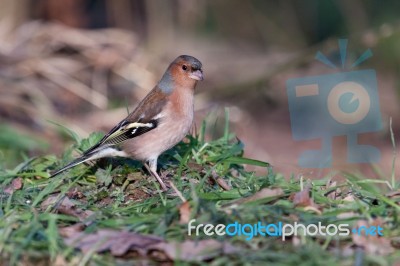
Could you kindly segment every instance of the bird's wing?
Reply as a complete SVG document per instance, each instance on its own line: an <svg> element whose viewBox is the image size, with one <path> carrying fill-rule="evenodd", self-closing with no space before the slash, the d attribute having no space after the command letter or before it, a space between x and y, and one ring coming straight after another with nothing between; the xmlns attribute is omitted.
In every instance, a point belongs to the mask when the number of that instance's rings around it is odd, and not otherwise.
<svg viewBox="0 0 400 266"><path fill-rule="evenodd" d="M158 87L155 87L141 102L135 110L111 130L95 145L83 153L88 155L105 146L117 145L129 139L134 138L154 129L157 127L161 118L161 113L167 102L167 98Z"/></svg>

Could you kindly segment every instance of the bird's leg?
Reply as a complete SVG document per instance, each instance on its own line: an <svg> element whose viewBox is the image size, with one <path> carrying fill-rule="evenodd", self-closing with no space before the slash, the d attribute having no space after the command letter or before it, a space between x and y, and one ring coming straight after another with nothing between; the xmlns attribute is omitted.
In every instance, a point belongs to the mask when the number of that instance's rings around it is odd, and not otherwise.
<svg viewBox="0 0 400 266"><path fill-rule="evenodd" d="M157 158L155 159L151 159L148 161L148 165L147 163L144 163L144 164L147 169L157 180L160 184L162 188L164 191L168 190L165 184L157 173Z"/></svg>

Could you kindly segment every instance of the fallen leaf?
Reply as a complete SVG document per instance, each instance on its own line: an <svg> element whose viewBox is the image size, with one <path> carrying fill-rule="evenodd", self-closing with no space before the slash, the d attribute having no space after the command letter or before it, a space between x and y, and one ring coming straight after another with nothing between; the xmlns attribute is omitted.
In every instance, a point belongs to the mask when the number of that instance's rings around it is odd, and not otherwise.
<svg viewBox="0 0 400 266"><path fill-rule="evenodd" d="M115 256L122 256L131 251L136 251L140 256L154 256L155 250L158 258L162 252L169 260L201 261L208 260L223 254L230 254L237 251L235 247L212 239L195 241L187 240L181 243L175 242L168 242L157 236L147 235L143 235L132 232L111 230L105 229L101 229L96 232L88 234L81 232L72 233L72 235L64 239L65 243L69 246L75 247L85 253L90 251L94 251L99 253L108 251Z"/></svg>
<svg viewBox="0 0 400 266"><path fill-rule="evenodd" d="M142 235L131 232L111 230L105 229L101 229L96 232L91 234L87 234L83 232L74 235L69 238L65 239L65 244L79 248L83 252L87 252L95 247L95 251L98 252L110 251L112 255L117 256L121 256L125 254L128 250L134 249L144 256L147 252L148 248L151 244L155 244L159 243L163 241L161 237Z"/></svg>
<svg viewBox="0 0 400 266"><path fill-rule="evenodd" d="M185 202L181 204L179 208L180 218L180 223L183 224L187 224L189 222L190 218L191 210L190 203L187 201L185 201Z"/></svg>
<svg viewBox="0 0 400 266"><path fill-rule="evenodd" d="M20 177L13 179L10 185L7 186L4 190L4 192L8 194L12 194L15 190L20 190L22 188L23 184L23 179Z"/></svg>
<svg viewBox="0 0 400 266"><path fill-rule="evenodd" d="M367 253L374 255L387 255L395 251L394 250L389 239L382 236L374 235L376 236L370 235L366 235L364 231L360 234L353 233L352 235L353 243L360 247L364 248ZM374 225L377 226L380 221L376 221L369 223L364 220L359 220L355 226L356 230L362 226L369 227Z"/></svg>
<svg viewBox="0 0 400 266"><path fill-rule="evenodd" d="M64 227L60 227L59 230L60 235L66 238L69 237L70 237L78 233L83 231L85 227L86 226L82 223L75 223L75 224L68 226Z"/></svg>
<svg viewBox="0 0 400 266"><path fill-rule="evenodd" d="M304 210L308 211L312 211L318 214L321 214L321 210L320 212L319 207L310 196L310 186L306 185L303 190L298 192L291 196L293 202L295 207L304 207Z"/></svg>
<svg viewBox="0 0 400 266"><path fill-rule="evenodd" d="M85 222L86 225L91 224L91 219L89 222L88 218L92 216L94 216L94 212L90 210L83 210L78 208L77 209L75 204L71 199L66 196L61 196L63 197L59 198L59 194L55 194L50 196L45 200L42 202L41 207L44 211L48 207L52 205L53 205L56 210L60 213L73 216L78 218L81 222Z"/></svg>
<svg viewBox="0 0 400 266"><path fill-rule="evenodd" d="M44 210L48 207L52 205L54 205L56 209L61 206L64 208L71 208L75 206L75 205L68 197L64 196L60 197L60 194L54 194L52 195L51 195L47 198L41 203L41 209Z"/></svg>
<svg viewBox="0 0 400 266"><path fill-rule="evenodd" d="M204 170L204 169L203 165L192 162L188 162L187 166L192 170L197 171L199 172Z"/></svg>
<svg viewBox="0 0 400 266"><path fill-rule="evenodd" d="M310 189L307 185L303 190L300 191L295 193L292 197L292 200L295 206L307 207L308 206L314 206L315 204L312 198L310 198Z"/></svg>

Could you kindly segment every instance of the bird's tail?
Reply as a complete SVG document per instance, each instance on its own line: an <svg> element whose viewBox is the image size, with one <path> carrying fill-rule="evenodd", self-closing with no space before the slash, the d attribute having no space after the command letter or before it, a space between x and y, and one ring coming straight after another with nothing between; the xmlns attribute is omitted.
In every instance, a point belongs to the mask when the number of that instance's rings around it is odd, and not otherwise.
<svg viewBox="0 0 400 266"><path fill-rule="evenodd" d="M62 168L52 174L50 178L51 178L63 172L80 164L89 161L105 157L112 156L123 156L125 155L121 152L111 147L107 146L103 147L101 147L97 149L85 153L80 157L74 160Z"/></svg>
<svg viewBox="0 0 400 266"><path fill-rule="evenodd" d="M78 165L87 161L92 160L91 157L91 156L84 155L74 160L62 168L53 173L50 177L50 178L54 177L63 172Z"/></svg>

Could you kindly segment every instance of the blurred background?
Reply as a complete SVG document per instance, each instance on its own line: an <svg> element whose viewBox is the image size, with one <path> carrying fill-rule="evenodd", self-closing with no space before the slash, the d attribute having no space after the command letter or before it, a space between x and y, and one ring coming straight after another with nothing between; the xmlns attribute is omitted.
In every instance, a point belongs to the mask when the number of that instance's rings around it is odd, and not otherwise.
<svg viewBox="0 0 400 266"><path fill-rule="evenodd" d="M200 126L202 120L207 119L212 126L208 132L210 138L218 136L223 125L224 107L229 107L232 130L245 144L246 156L272 163L277 171L320 177L326 172L318 169L301 169L296 165L299 154L306 149L319 146L319 141L296 142L292 140L286 88L286 79L327 74L342 71L329 68L313 58L318 50L329 56L337 53L337 38L348 38L348 57L353 61L367 49L371 49L374 55L356 69L376 69L384 128L382 132L361 135L361 140L379 147L382 153L382 160L378 166L382 176L390 176L394 149L390 137L389 117L393 117L393 128L396 141L400 133L399 101L400 97L400 1L357 0L351 1L342 0L276 1L204 0L200 1L182 0L121 0L117 1L95 0L0 0L0 166L13 167L24 160L25 156L60 154L71 141L54 123L61 124L85 138L93 131L106 131L126 116L127 109L132 110L136 104L155 85L170 62L180 54L193 55L202 61L206 80L198 84L196 100L196 126ZM334 141L334 169L348 169L356 167L345 162L346 137L336 137ZM368 164L355 165L373 178L381 177Z"/></svg>

